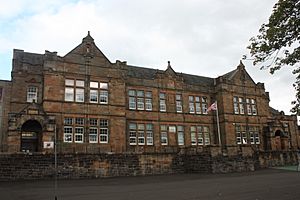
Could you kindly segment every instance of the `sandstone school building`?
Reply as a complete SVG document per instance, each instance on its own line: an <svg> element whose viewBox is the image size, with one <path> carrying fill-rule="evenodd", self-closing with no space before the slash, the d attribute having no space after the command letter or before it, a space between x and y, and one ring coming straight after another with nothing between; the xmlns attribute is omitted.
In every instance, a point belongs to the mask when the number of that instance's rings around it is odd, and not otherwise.
<svg viewBox="0 0 300 200"><path fill-rule="evenodd" d="M36 152L49 153L53 152L55 133L57 134L57 148L60 153L145 153L177 152L182 149L193 148L200 151L211 147L221 149L229 154L233 151L237 152L247 147L253 151L294 151L300 146L296 116L289 116L270 107L269 102L269 94L265 90L263 83L256 83L248 74L242 62L224 75L215 78L175 72L172 68L170 62L166 63L166 70L161 70L128 65L126 62L117 61L113 63L106 57L96 45L93 38L88 34L79 45L64 56L60 56L55 52L47 51L43 54L31 53L15 49L13 55L11 81L0 80L0 136L1 151L13 153L20 152ZM210 107L214 102L217 102L217 107Z"/></svg>

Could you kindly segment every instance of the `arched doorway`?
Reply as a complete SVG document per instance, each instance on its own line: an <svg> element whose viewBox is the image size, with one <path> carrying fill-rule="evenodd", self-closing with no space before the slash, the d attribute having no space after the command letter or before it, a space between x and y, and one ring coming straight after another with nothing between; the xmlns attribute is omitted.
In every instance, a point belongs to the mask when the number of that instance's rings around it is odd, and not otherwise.
<svg viewBox="0 0 300 200"><path fill-rule="evenodd" d="M284 150L285 148L283 140L282 142L283 138L283 132L281 130L277 130L275 133L275 146L276 150Z"/></svg>
<svg viewBox="0 0 300 200"><path fill-rule="evenodd" d="M21 132L21 151L24 152L35 152L39 151L41 147L40 146L42 135L42 127L41 125L38 121L34 120L28 120L22 125Z"/></svg>

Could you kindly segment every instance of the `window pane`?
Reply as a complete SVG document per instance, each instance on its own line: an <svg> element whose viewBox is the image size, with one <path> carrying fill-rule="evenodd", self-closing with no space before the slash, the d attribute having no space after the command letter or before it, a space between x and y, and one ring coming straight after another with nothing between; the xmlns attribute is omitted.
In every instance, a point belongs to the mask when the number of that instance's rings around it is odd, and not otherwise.
<svg viewBox="0 0 300 200"><path fill-rule="evenodd" d="M84 125L84 118L75 118L75 124L80 125Z"/></svg>
<svg viewBox="0 0 300 200"><path fill-rule="evenodd" d="M167 145L168 143L168 141L167 132L161 132L161 144L163 145Z"/></svg>
<svg viewBox="0 0 300 200"><path fill-rule="evenodd" d="M160 99L165 99L165 93L160 93L159 95Z"/></svg>
<svg viewBox="0 0 300 200"><path fill-rule="evenodd" d="M98 119L94 118L90 118L89 123L91 126L97 126L98 124Z"/></svg>
<svg viewBox="0 0 300 200"><path fill-rule="evenodd" d="M98 101L98 90L90 90L90 102L93 103L97 103Z"/></svg>
<svg viewBox="0 0 300 200"><path fill-rule="evenodd" d="M37 87L33 86L29 86L27 89L27 102L37 102Z"/></svg>
<svg viewBox="0 0 300 200"><path fill-rule="evenodd" d="M65 88L65 101L74 101L74 88Z"/></svg>
<svg viewBox="0 0 300 200"><path fill-rule="evenodd" d="M196 103L195 106L196 104L196 112L197 114L201 114L201 110L200 103Z"/></svg>
<svg viewBox="0 0 300 200"><path fill-rule="evenodd" d="M166 104L164 99L161 99L160 102L160 111L165 112L166 112Z"/></svg>
<svg viewBox="0 0 300 200"><path fill-rule="evenodd" d="M100 128L100 143L108 143L108 129L106 128Z"/></svg>
<svg viewBox="0 0 300 200"><path fill-rule="evenodd" d="M101 89L100 94L100 103L103 104L107 104L108 102L108 92L106 91L102 91Z"/></svg>
<svg viewBox="0 0 300 200"><path fill-rule="evenodd" d="M90 128L89 131L89 143L98 143L98 129L96 128Z"/></svg>
<svg viewBox="0 0 300 200"><path fill-rule="evenodd" d="M144 95L148 98L152 98L152 92L146 92L146 95Z"/></svg>
<svg viewBox="0 0 300 200"><path fill-rule="evenodd" d="M137 98L137 106L138 110L144 110L144 98Z"/></svg>
<svg viewBox="0 0 300 200"><path fill-rule="evenodd" d="M182 132L178 132L178 145L184 145L184 133Z"/></svg>
<svg viewBox="0 0 300 200"><path fill-rule="evenodd" d="M67 125L72 125L73 123L73 118L66 117L65 119L64 117L64 124Z"/></svg>
<svg viewBox="0 0 300 200"><path fill-rule="evenodd" d="M73 128L71 127L66 127L65 125L64 130L64 142L69 142L67 143L73 142Z"/></svg>
<svg viewBox="0 0 300 200"><path fill-rule="evenodd" d="M135 97L129 97L129 109L136 109L136 102L134 101L136 101Z"/></svg>
<svg viewBox="0 0 300 200"><path fill-rule="evenodd" d="M70 79L66 79L65 81L65 85L70 86L74 86L74 80Z"/></svg>
<svg viewBox="0 0 300 200"><path fill-rule="evenodd" d="M108 83L106 83L100 82L100 89L108 89Z"/></svg>
<svg viewBox="0 0 300 200"><path fill-rule="evenodd" d="M196 137L196 133L195 132L191 132L191 145L196 145L197 144Z"/></svg>
<svg viewBox="0 0 300 200"><path fill-rule="evenodd" d="M94 81L90 82L90 88L98 88L98 82L92 82Z"/></svg>
<svg viewBox="0 0 300 200"><path fill-rule="evenodd" d="M165 125L161 125L160 127L162 131L166 131L167 130L167 126Z"/></svg>
<svg viewBox="0 0 300 200"><path fill-rule="evenodd" d="M144 124L138 124L138 130L144 130Z"/></svg>
<svg viewBox="0 0 300 200"><path fill-rule="evenodd" d="M152 110L152 99L147 99L145 100L146 102L146 110Z"/></svg>
<svg viewBox="0 0 300 200"><path fill-rule="evenodd" d="M189 104L189 112L191 113L195 113L195 109L194 104L195 103L191 102Z"/></svg>
<svg viewBox="0 0 300 200"><path fill-rule="evenodd" d="M182 112L182 102L180 101L176 101L176 111L178 112Z"/></svg>
<svg viewBox="0 0 300 200"><path fill-rule="evenodd" d="M76 88L76 102L84 102L84 89L78 88Z"/></svg>
<svg viewBox="0 0 300 200"><path fill-rule="evenodd" d="M135 96L136 94L135 95L135 90L129 90L128 92L129 96Z"/></svg>
<svg viewBox="0 0 300 200"><path fill-rule="evenodd" d="M74 139L75 143L83 143L83 139L84 129L83 127L75 127L75 138Z"/></svg>
<svg viewBox="0 0 300 200"><path fill-rule="evenodd" d="M147 131L147 145L153 145L153 132L151 131Z"/></svg>
<svg viewBox="0 0 300 200"><path fill-rule="evenodd" d="M151 124L146 124L146 129L148 130L152 130L153 129L153 125Z"/></svg>
<svg viewBox="0 0 300 200"><path fill-rule="evenodd" d="M176 133L176 126L169 126L169 132L172 133Z"/></svg>
<svg viewBox="0 0 300 200"><path fill-rule="evenodd" d="M178 131L183 131L183 126L177 126Z"/></svg>
<svg viewBox="0 0 300 200"><path fill-rule="evenodd" d="M80 87L84 87L84 81L82 80L76 80L76 86Z"/></svg>
<svg viewBox="0 0 300 200"><path fill-rule="evenodd" d="M137 96L140 97L144 97L144 91L139 91L141 90L137 91Z"/></svg>
<svg viewBox="0 0 300 200"><path fill-rule="evenodd" d="M130 123L129 125L129 129L134 130L136 130L136 124L134 123Z"/></svg>
<svg viewBox="0 0 300 200"><path fill-rule="evenodd" d="M100 127L108 127L108 120L106 119L100 119Z"/></svg>

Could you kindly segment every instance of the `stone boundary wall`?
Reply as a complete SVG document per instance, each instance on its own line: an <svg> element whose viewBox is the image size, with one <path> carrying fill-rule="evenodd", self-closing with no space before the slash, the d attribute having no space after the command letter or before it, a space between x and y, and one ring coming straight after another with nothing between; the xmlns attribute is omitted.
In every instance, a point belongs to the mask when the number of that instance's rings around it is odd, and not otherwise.
<svg viewBox="0 0 300 200"><path fill-rule="evenodd" d="M252 154L243 155L241 152L235 155L228 155L224 153L210 149L205 151L186 151L174 153L141 153L113 154L58 154L58 164L57 171L59 179L69 179L92 178L124 176L136 176L149 175L168 174L191 173L225 173L249 171L253 171L257 169L266 168L274 166L279 166L297 164L297 159L296 152L256 152ZM0 180L12 180L49 179L55 177L54 160L54 154L20 154L0 154Z"/></svg>

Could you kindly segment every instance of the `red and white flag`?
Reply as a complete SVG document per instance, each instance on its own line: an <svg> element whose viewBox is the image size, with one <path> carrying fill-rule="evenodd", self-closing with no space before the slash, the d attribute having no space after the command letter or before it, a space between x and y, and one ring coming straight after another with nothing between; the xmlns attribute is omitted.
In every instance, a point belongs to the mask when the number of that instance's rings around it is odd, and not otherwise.
<svg viewBox="0 0 300 200"><path fill-rule="evenodd" d="M217 109L217 102L213 102L215 103L211 104L207 111L208 111L208 112L213 110L214 111L218 110Z"/></svg>

